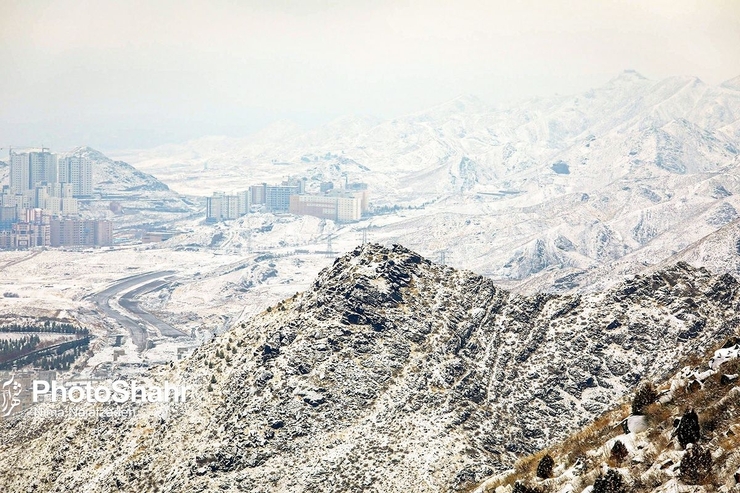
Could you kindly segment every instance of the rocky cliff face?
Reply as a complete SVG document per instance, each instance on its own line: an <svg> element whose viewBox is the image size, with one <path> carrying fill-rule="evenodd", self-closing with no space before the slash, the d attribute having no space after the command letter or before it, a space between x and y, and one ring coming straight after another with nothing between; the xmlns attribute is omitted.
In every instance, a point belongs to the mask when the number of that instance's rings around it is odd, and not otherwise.
<svg viewBox="0 0 740 493"><path fill-rule="evenodd" d="M310 290L285 301L245 325L232 329L176 366L151 369L147 377L156 382L188 383L195 390L187 403L137 405L135 418L98 420L32 418L20 415L3 424L0 433L0 484L10 491L364 491L452 491L464 489L511 465L517 455L533 451L563 437L590 420L644 378L658 379L677 367L680 358L705 349L736 329L739 285L731 276L716 277L681 263L649 276L636 277L602 293L573 296L541 295L519 296L500 289L485 277L437 265L404 248L366 245L343 257L321 273Z"/></svg>

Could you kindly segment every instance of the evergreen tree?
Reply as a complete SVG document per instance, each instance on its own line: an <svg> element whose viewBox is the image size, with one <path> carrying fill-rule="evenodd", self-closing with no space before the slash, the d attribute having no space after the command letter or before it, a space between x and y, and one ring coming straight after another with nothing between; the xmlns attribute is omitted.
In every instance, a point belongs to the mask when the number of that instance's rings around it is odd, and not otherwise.
<svg viewBox="0 0 740 493"><path fill-rule="evenodd" d="M611 459L618 465L620 465L628 455L628 451L625 445L621 441L617 440L611 449L610 454Z"/></svg>
<svg viewBox="0 0 740 493"><path fill-rule="evenodd" d="M538 478L547 479L552 477L554 462L553 458L547 453L538 463L536 474Z"/></svg>
<svg viewBox="0 0 740 493"><path fill-rule="evenodd" d="M697 443L700 438L700 428L698 416L694 410L690 409L681 418L676 431L676 435L681 446L684 450L689 443Z"/></svg>
<svg viewBox="0 0 740 493"><path fill-rule="evenodd" d="M600 475L594 482L592 493L628 493L621 474L617 471L613 469L609 469L605 475Z"/></svg>
<svg viewBox="0 0 740 493"><path fill-rule="evenodd" d="M679 465L679 477L684 483L694 485L702 484L706 479L711 471L712 465L712 457L710 451L704 449L699 445L695 444L686 451Z"/></svg>

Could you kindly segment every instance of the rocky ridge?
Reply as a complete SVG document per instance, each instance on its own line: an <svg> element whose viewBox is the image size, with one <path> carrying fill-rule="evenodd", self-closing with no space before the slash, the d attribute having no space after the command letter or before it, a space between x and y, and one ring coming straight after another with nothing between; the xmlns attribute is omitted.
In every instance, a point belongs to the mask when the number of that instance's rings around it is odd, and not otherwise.
<svg viewBox="0 0 740 493"><path fill-rule="evenodd" d="M518 456L543 448L589 422L643 379L665 378L685 355L701 352L737 329L738 281L680 263L650 275L638 276L602 293L563 296L548 294L521 296L502 290L485 277L432 263L406 248L365 245L342 257L318 276L311 289L283 302L198 349L191 358L170 367L156 367L146 376L154 382L189 383L195 397L186 403L136 405L136 417L99 420L44 418L21 414L4 423L0 435L0 484L10 491L336 491L457 491L467 489L494 473L509 468Z"/></svg>

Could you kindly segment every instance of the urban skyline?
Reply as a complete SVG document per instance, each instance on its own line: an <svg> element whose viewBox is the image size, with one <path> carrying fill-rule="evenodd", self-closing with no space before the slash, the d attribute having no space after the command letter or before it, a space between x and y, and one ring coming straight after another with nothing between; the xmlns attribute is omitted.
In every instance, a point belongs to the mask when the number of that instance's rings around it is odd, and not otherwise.
<svg viewBox="0 0 740 493"><path fill-rule="evenodd" d="M345 183L343 188L334 188L333 182L321 182L319 190L312 193L306 191L305 180L288 180L279 185L269 185L265 183L250 186L248 190L228 194L224 192L214 192L211 196L206 198L206 222L236 219L249 213L252 206L262 206L266 211L276 213L288 213L299 216L307 215L343 223L359 221L369 207L369 197L367 183Z"/></svg>

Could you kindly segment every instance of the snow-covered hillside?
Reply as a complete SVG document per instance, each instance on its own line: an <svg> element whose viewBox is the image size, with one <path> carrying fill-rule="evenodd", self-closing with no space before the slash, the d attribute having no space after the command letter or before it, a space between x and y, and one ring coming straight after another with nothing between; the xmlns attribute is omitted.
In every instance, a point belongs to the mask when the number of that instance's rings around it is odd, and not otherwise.
<svg viewBox="0 0 740 493"><path fill-rule="evenodd" d="M740 366L740 339L731 336L717 349L706 354L695 354L686 360L687 365L669 379L654 384L649 381L643 383L627 401L615 402L611 410L553 447L520 459L511 472L487 479L473 493L685 493L734 492L740 490L740 449L738 445L738 413L740 388L737 383Z"/></svg>
<svg viewBox="0 0 740 493"><path fill-rule="evenodd" d="M94 190L102 194L115 194L125 192L153 192L168 191L169 187L151 175L142 172L127 163L120 161L114 161L98 151L89 147L77 147L68 152L64 156L80 156L87 157L92 162L93 186Z"/></svg>
<svg viewBox="0 0 740 493"><path fill-rule="evenodd" d="M61 156L83 156L89 158L92 164L92 177L94 197L92 200L84 200L83 213L98 217L104 216L115 220L116 229L164 227L169 226L197 211L202 206L198 202L181 196L152 175L143 172L123 161L114 161L99 151L89 147L77 147ZM115 216L111 213L111 201L117 202L117 212Z"/></svg>
<svg viewBox="0 0 740 493"><path fill-rule="evenodd" d="M523 290L583 288L600 271L616 272L610 266L629 256L631 266L662 261L733 221L740 211L740 95L737 79L712 87L693 77L674 77L656 82L627 70L604 85L577 95L536 99L508 107L494 108L471 96L463 96L430 109L388 121L356 117L344 118L307 132L283 121L244 139L213 137L122 155L128 161L162 180L175 190L201 195L216 190L237 190L259 182L277 182L289 176L306 177L313 186L321 180L368 182L373 206L399 206L401 211L372 217L338 231L338 238L357 237L360 229L368 229L373 240L385 244L402 243L438 259L444 250L449 264L518 283Z"/></svg>
<svg viewBox="0 0 740 493"><path fill-rule="evenodd" d="M193 399L185 403L124 405L120 408L137 410L137 416L90 420L60 417L61 405L37 405L48 417L19 414L2 423L0 437L0 485L11 491L193 491L388 492L465 491L491 474L509 468L517 456L553 443L591 420L643 378L657 379L668 376L684 356L705 350L734 331L739 291L736 279L678 264L649 276L635 277L607 291L586 295L550 295L520 296L501 289L485 277L435 264L406 249L366 245L338 259L333 266L322 271L308 291L292 296L203 346L183 362L155 368L141 378L191 385ZM80 404L85 411L102 405Z"/></svg>

